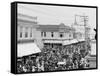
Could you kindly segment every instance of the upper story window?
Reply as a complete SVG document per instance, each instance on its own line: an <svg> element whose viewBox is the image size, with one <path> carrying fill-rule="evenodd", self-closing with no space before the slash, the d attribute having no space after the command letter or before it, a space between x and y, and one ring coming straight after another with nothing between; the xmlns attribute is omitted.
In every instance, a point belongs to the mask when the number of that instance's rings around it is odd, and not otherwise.
<svg viewBox="0 0 100 76"><path fill-rule="evenodd" d="M69 34L69 37L71 37L71 34Z"/></svg>
<svg viewBox="0 0 100 76"><path fill-rule="evenodd" d="M62 32L60 32L60 36L61 38L64 37L64 33Z"/></svg>
<svg viewBox="0 0 100 76"><path fill-rule="evenodd" d="M41 37L43 37L43 32L41 32Z"/></svg>
<svg viewBox="0 0 100 76"><path fill-rule="evenodd" d="M28 28L26 26L25 31L25 37L28 37Z"/></svg>
<svg viewBox="0 0 100 76"><path fill-rule="evenodd" d="M23 35L22 31L22 27L20 27L20 38L22 38L22 33Z"/></svg>
<svg viewBox="0 0 100 76"><path fill-rule="evenodd" d="M52 31L51 33L51 37L54 37L54 33Z"/></svg>
<svg viewBox="0 0 100 76"><path fill-rule="evenodd" d="M22 32L20 32L20 38L22 38Z"/></svg>
<svg viewBox="0 0 100 76"><path fill-rule="evenodd" d="M25 37L28 37L28 33L26 31L25 33Z"/></svg>
<svg viewBox="0 0 100 76"><path fill-rule="evenodd" d="M30 37L32 37L32 31L30 34Z"/></svg>
<svg viewBox="0 0 100 76"><path fill-rule="evenodd" d="M30 37L32 37L32 27L30 30Z"/></svg>
<svg viewBox="0 0 100 76"><path fill-rule="evenodd" d="M41 32L41 37L46 37L46 32Z"/></svg>
<svg viewBox="0 0 100 76"><path fill-rule="evenodd" d="M46 32L44 32L44 37L46 37Z"/></svg>

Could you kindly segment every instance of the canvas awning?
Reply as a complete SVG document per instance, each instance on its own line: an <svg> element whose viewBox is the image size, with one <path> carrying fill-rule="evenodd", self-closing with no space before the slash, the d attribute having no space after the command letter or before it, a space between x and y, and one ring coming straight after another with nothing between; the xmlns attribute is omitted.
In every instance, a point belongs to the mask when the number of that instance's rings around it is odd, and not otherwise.
<svg viewBox="0 0 100 76"><path fill-rule="evenodd" d="M68 45L79 42L75 39L71 39L73 40L65 40L63 43L63 45Z"/></svg>
<svg viewBox="0 0 100 76"><path fill-rule="evenodd" d="M28 55L37 53L41 52L41 51L35 43L24 43L22 44L18 44L17 47L18 51L17 49L17 57L27 56Z"/></svg>
<svg viewBox="0 0 100 76"><path fill-rule="evenodd" d="M62 41L58 40L45 40L44 43L57 43L62 44Z"/></svg>
<svg viewBox="0 0 100 76"><path fill-rule="evenodd" d="M85 39L83 38L81 39L77 39L79 43L80 42L85 41Z"/></svg>
<svg viewBox="0 0 100 76"><path fill-rule="evenodd" d="M86 41L83 39L72 39L70 40L45 40L44 43L54 43L58 44L56 43L64 45L68 45L76 43L83 41Z"/></svg>

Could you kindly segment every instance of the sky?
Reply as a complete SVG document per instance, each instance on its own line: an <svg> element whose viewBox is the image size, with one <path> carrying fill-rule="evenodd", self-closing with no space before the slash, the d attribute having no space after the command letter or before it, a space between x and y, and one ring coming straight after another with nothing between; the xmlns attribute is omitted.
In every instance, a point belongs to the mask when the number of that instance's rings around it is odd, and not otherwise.
<svg viewBox="0 0 100 76"><path fill-rule="evenodd" d="M88 20L87 25L90 26L92 32L90 33L94 33L93 29L96 28L96 8L89 8L75 7L61 6L56 6L44 5L40 5L26 4L18 4L18 13L20 13L35 17L37 17L37 20L39 24L57 24L64 23L66 25L70 26L74 23L75 19L75 15L76 15L88 16ZM77 19L76 17L78 23L81 24L84 22L81 22L82 20L82 18L78 16L77 17Z"/></svg>

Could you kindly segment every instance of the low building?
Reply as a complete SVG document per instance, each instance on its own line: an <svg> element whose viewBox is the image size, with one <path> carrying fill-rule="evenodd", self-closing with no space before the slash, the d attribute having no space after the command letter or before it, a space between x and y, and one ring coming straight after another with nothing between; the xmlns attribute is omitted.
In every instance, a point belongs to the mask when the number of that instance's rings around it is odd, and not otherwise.
<svg viewBox="0 0 100 76"><path fill-rule="evenodd" d="M90 44L91 42L91 56L96 56L96 49L97 51L96 46L96 40L94 39L95 40L91 40Z"/></svg>
<svg viewBox="0 0 100 76"><path fill-rule="evenodd" d="M17 36L18 44L35 43L41 50L45 45L53 48L57 46L64 46L74 44L79 42L84 41L84 38L76 39L74 36L76 32L76 29L72 27L68 26L63 23L56 25L49 25L51 24L46 25L42 25L37 23L37 18L35 17L31 17L26 15L20 14L18 14L18 23L17 27L18 25L17 29L18 27L17 32Z"/></svg>
<svg viewBox="0 0 100 76"><path fill-rule="evenodd" d="M75 29L65 25L65 24L62 23L58 25L38 25L40 26L36 29L39 31L40 31L43 44L46 45L50 45L52 47L55 45L64 45L65 42L71 40L69 41L73 40L73 35L75 31Z"/></svg>
<svg viewBox="0 0 100 76"><path fill-rule="evenodd" d="M26 16L28 15L18 14L18 21L17 25L18 23L17 28L17 35L18 43L26 42L30 42L28 41L33 42L34 42L35 37L34 34L35 36L34 32L35 32L37 27L38 27L36 19L33 18L35 17Z"/></svg>
<svg viewBox="0 0 100 76"><path fill-rule="evenodd" d="M28 55L37 53L41 52L39 46L37 45L38 41L37 43L38 40L36 40L40 37L37 38L38 35L39 37L38 31L35 29L38 27L37 18L36 17L32 17L27 15L19 14L18 12L18 18L17 22L18 20L17 25L17 48L18 56L16 57L21 57L25 55L25 56Z"/></svg>

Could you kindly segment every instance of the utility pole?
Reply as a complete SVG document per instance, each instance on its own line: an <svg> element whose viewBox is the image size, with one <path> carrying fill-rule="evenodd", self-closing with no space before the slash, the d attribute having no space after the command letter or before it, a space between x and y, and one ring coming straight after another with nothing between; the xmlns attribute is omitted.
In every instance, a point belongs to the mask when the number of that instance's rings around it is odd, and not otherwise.
<svg viewBox="0 0 100 76"><path fill-rule="evenodd" d="M77 25L77 20L76 19L77 15L75 15L75 20L74 24Z"/></svg>
<svg viewBox="0 0 100 76"><path fill-rule="evenodd" d="M83 25L85 29L85 34L84 32L85 36L85 48L87 52L88 48L87 50L88 37L88 33L87 28L88 16L79 15L75 15L75 24L77 24L76 19L77 16L82 18L83 20L82 21L84 24Z"/></svg>

